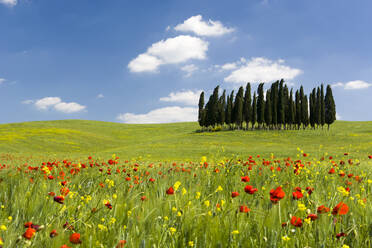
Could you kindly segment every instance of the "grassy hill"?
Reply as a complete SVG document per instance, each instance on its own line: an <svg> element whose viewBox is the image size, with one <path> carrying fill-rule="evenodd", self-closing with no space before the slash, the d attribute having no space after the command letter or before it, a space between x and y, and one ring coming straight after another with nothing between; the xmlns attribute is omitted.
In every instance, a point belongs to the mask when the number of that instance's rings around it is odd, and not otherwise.
<svg viewBox="0 0 372 248"><path fill-rule="evenodd" d="M321 155L326 152L334 155L348 152L363 156L372 152L372 122L354 122L338 121L332 126L330 131L325 130L277 131L225 131L213 133L202 133L194 132L199 128L197 123L183 123L139 125L80 120L63 120L59 121L50 121L0 124L0 154L4 156L39 157L74 158L91 155L105 157L110 156L114 153L124 159L129 159L141 157L147 160L196 160L203 156L210 158L216 158L253 155L259 154L268 156L272 153L279 157L296 155L298 146L304 152Z"/></svg>

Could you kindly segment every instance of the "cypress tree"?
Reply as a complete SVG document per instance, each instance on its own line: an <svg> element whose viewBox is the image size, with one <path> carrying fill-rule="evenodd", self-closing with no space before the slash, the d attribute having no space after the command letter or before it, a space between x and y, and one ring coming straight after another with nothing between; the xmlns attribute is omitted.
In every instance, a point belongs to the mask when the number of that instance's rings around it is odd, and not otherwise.
<svg viewBox="0 0 372 248"><path fill-rule="evenodd" d="M299 130L301 123L301 109L302 111L301 106L301 104L300 95L297 89L295 96L295 100L296 114L296 121L297 127Z"/></svg>
<svg viewBox="0 0 372 248"><path fill-rule="evenodd" d="M315 105L316 103L315 98L316 94L315 87L312 92L311 92L309 97L310 109L310 124L312 128L315 128Z"/></svg>
<svg viewBox="0 0 372 248"><path fill-rule="evenodd" d="M292 88L289 94L289 98L287 106L288 106L287 113L288 111L288 118L286 118L286 122L288 123L291 128L293 123L294 125L295 117L295 111L293 99L293 92Z"/></svg>
<svg viewBox="0 0 372 248"><path fill-rule="evenodd" d="M277 103L278 105L278 109L277 113L278 117L277 118L279 126L279 129L281 129L283 124L285 124L285 107L284 92L283 85L284 81L285 80L281 79L279 84L278 99Z"/></svg>
<svg viewBox="0 0 372 248"><path fill-rule="evenodd" d="M254 126L256 122L257 118L257 102L256 93L254 93L252 105L252 131L254 128Z"/></svg>
<svg viewBox="0 0 372 248"><path fill-rule="evenodd" d="M258 95L257 100L257 119L259 130L261 127L261 126L264 122L264 115L265 103L264 98L263 83L260 83L257 90Z"/></svg>
<svg viewBox="0 0 372 248"><path fill-rule="evenodd" d="M225 109L225 123L228 125L232 124L231 123L231 109L230 100L230 96L228 95L227 97Z"/></svg>
<svg viewBox="0 0 372 248"><path fill-rule="evenodd" d="M316 103L315 110L315 122L318 128L321 124L321 96L320 89L321 88L317 87L316 96L316 100L315 98Z"/></svg>
<svg viewBox="0 0 372 248"><path fill-rule="evenodd" d="M321 114L320 112L321 118L321 123L322 129L325 123L325 103L324 90L323 83L321 86L321 109L320 107Z"/></svg>
<svg viewBox="0 0 372 248"><path fill-rule="evenodd" d="M232 91L230 95L229 100L227 103L227 113L225 118L228 118L229 122L230 123L226 123L228 124L230 129L232 128L232 124L234 123L233 116L233 107L234 95L234 91Z"/></svg>
<svg viewBox="0 0 372 248"><path fill-rule="evenodd" d="M328 130L329 130L329 126L336 120L336 108L332 92L331 86L329 85L327 85L326 94L324 104L325 102L325 122L328 126Z"/></svg>
<svg viewBox="0 0 372 248"><path fill-rule="evenodd" d="M223 125L225 122L225 113L226 97L226 90L224 90L222 95L219 100L219 104L218 108L219 114L219 122L218 120L219 125Z"/></svg>
<svg viewBox="0 0 372 248"><path fill-rule="evenodd" d="M198 121L200 126L203 127L204 127L205 123L204 118L205 120L204 115L204 92L202 91L200 95L199 102L198 107L199 105L198 117Z"/></svg>
<svg viewBox="0 0 372 248"><path fill-rule="evenodd" d="M243 110L244 121L246 122L246 127L248 130L249 123L251 120L252 113L251 96L251 87L250 83L247 83L245 91L244 99Z"/></svg>
<svg viewBox="0 0 372 248"><path fill-rule="evenodd" d="M240 128L242 127L243 117L243 97L244 91L243 87L240 87L236 96L234 104L234 121L238 128Z"/></svg>
<svg viewBox="0 0 372 248"><path fill-rule="evenodd" d="M284 88L284 92L283 90L284 96L284 101L285 109L284 107L285 116L284 121L285 119L284 125L285 130L287 126L288 123L289 125L289 121L291 110L289 100L290 100L289 93L289 91L287 86L285 83Z"/></svg>
<svg viewBox="0 0 372 248"><path fill-rule="evenodd" d="M280 81L277 81L271 85L271 95L272 113L272 123L275 127L276 126L278 122L277 115L277 107L278 89L278 82Z"/></svg>
<svg viewBox="0 0 372 248"><path fill-rule="evenodd" d="M307 95L304 95L301 102L301 113L303 128L305 129L309 124L309 120L308 107L309 109Z"/></svg>
<svg viewBox="0 0 372 248"><path fill-rule="evenodd" d="M217 125L218 117L218 96L219 86L217 86L214 90L212 95L210 97L208 103L207 117L208 126L212 126L215 127L216 123Z"/></svg>
<svg viewBox="0 0 372 248"><path fill-rule="evenodd" d="M272 121L272 117L271 98L271 94L270 90L267 90L266 94L265 111L265 122L268 129L271 127Z"/></svg>

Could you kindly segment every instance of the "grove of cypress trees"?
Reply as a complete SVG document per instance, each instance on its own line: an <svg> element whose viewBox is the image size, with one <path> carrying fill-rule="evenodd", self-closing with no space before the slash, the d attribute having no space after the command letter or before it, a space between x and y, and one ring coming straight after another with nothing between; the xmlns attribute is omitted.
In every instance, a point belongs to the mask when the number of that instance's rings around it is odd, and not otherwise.
<svg viewBox="0 0 372 248"><path fill-rule="evenodd" d="M249 123L251 120L252 113L251 96L251 87L250 83L247 83L245 91L244 99L243 110L244 121L246 122L246 129L248 130Z"/></svg>
<svg viewBox="0 0 372 248"><path fill-rule="evenodd" d="M325 102L324 100L325 106L325 122L328 126L328 131L329 129L330 124L332 124L336 119L336 108L332 92L331 86L329 85L327 85L326 93L325 98Z"/></svg>
<svg viewBox="0 0 372 248"><path fill-rule="evenodd" d="M257 90L258 95L257 100L257 119L259 130L264 122L264 113L265 105L264 96L263 83L260 83Z"/></svg>
<svg viewBox="0 0 372 248"><path fill-rule="evenodd" d="M271 94L270 90L267 90L266 94L265 111L265 120L266 126L269 130L270 129L272 120L272 116L271 99Z"/></svg>
<svg viewBox="0 0 372 248"><path fill-rule="evenodd" d="M254 129L255 124L257 120L257 102L256 93L254 92L253 100L252 105L252 130Z"/></svg>
<svg viewBox="0 0 372 248"><path fill-rule="evenodd" d="M219 86L217 86L214 90L212 95L211 95L207 104L208 108L207 109L206 118L207 122L207 126L211 126L215 127L216 123L217 125L218 115L218 96Z"/></svg>

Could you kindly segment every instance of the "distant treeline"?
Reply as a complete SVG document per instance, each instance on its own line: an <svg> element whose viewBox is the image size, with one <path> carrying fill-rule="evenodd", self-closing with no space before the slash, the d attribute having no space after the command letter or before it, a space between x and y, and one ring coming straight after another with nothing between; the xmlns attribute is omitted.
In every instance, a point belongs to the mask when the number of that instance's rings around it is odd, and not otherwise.
<svg viewBox="0 0 372 248"><path fill-rule="evenodd" d="M244 129L248 130L259 129L277 130L286 129L297 129L310 127L315 128L323 127L326 123L329 127L336 119L336 109L331 86L327 85L325 96L323 84L319 87L313 89L308 98L305 94L302 86L293 95L293 88L289 90L283 79L272 83L270 89L266 90L266 96L264 93L264 83L259 83L256 95L255 91L252 98L250 83L247 83L246 88L240 87L235 97L233 90L226 98L226 89L219 97L219 85L215 88L206 105L204 99L204 92L200 93L198 121L203 130L208 131L214 131L224 129Z"/></svg>

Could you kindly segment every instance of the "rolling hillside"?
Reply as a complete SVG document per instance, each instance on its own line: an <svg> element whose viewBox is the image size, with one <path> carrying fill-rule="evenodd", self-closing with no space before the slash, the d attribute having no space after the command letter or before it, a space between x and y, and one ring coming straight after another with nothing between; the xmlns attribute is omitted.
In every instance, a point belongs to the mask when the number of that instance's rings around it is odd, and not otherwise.
<svg viewBox="0 0 372 248"><path fill-rule="evenodd" d="M295 156L298 148L308 153L317 153L321 155L326 152L340 155L346 152L357 153L363 156L372 151L372 122L355 122L337 121L332 127L330 131L324 130L278 131L227 131L212 133L199 133L195 131L199 128L198 123L184 123L139 125L80 120L63 120L59 121L50 121L0 124L0 152L1 156L33 157L37 156L62 158L67 157L75 158L89 155L100 156L109 156L116 154L124 159L142 158L148 160L196 160L203 156L219 159L223 157L255 155L259 154L269 156L273 153L278 157L289 156Z"/></svg>

